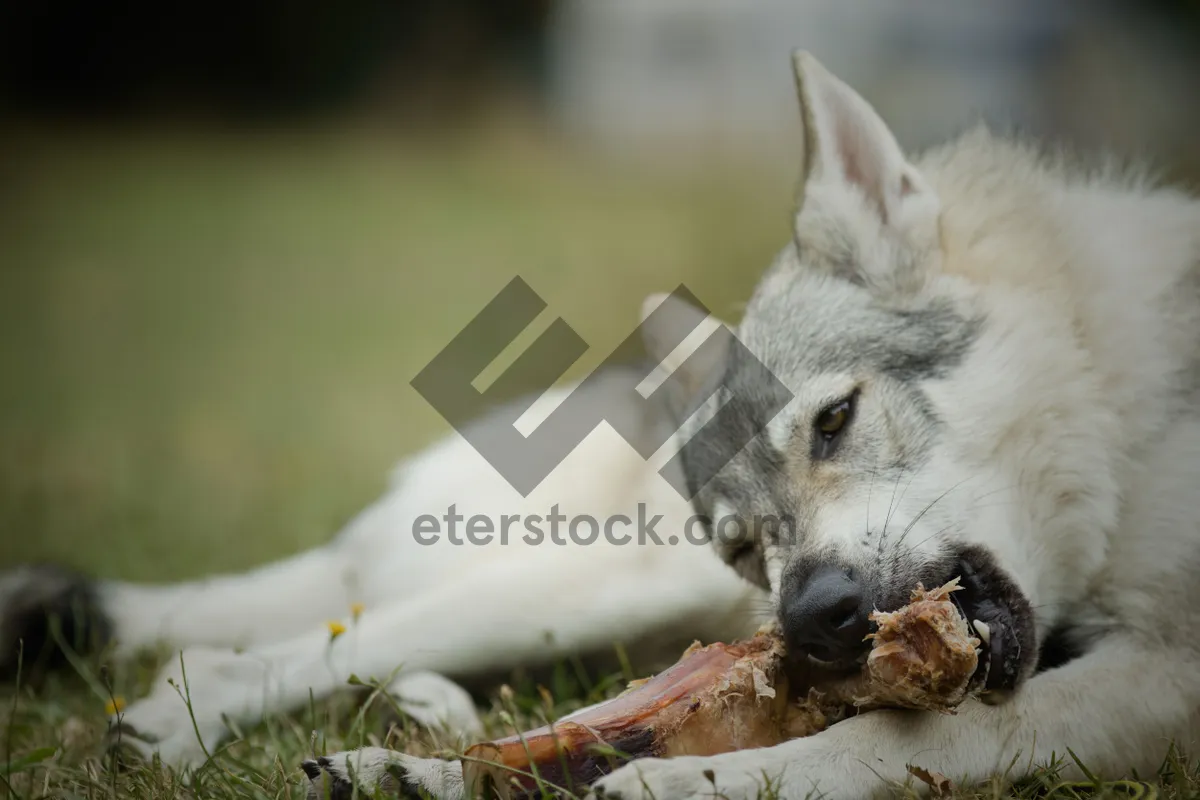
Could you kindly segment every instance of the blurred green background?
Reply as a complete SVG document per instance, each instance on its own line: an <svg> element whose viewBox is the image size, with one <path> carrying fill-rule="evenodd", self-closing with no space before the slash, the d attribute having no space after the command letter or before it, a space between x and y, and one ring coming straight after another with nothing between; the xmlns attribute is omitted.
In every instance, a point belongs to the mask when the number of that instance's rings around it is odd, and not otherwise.
<svg viewBox="0 0 1200 800"><path fill-rule="evenodd" d="M169 578L246 565L322 541L381 488L386 471L398 456L446 431L443 423L407 383L514 274L522 275L597 351L613 347L634 328L640 296L685 282L705 298L740 297L787 233L786 192L753 192L728 179L704 185L617 175L494 136L480 142L420 143L338 130L317 135L272 135L245 140L157 133L152 137L40 137L8 171L21 193L0 222L7 265L0 273L0 508L4 563L47 557L115 576Z"/></svg>
<svg viewBox="0 0 1200 800"><path fill-rule="evenodd" d="M249 4L192 18L147 4L4 6L0 25L0 567L45 558L114 578L171 579L249 566L323 541L378 492L395 460L447 430L407 383L513 275L520 275L594 347L587 360L596 362L635 326L641 297L684 283L715 311L734 318L763 267L786 240L795 167L787 45L812 48L836 70L855 70L856 85L893 120L904 143L918 145L955 130L971 114L1013 108L1025 128L1147 152L1182 177L1196 174L1195 3L1015 3L1006 17L993 10L883 13L879 4L827 3L764 3L749 10L698 0L692 4L419 3Z"/></svg>

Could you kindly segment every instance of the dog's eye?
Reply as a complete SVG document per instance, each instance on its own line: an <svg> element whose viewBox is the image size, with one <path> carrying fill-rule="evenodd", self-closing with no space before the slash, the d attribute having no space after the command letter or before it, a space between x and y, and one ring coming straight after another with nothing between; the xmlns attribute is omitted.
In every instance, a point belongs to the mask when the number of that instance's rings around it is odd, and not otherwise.
<svg viewBox="0 0 1200 800"><path fill-rule="evenodd" d="M850 405L848 400L843 400L836 405L821 412L816 421L817 428L824 436L833 436L840 432L844 427L849 418Z"/></svg>
<svg viewBox="0 0 1200 800"><path fill-rule="evenodd" d="M822 409L814 421L813 458L819 460L827 459L833 455L842 435L853 418L857 396L857 389L854 393Z"/></svg>

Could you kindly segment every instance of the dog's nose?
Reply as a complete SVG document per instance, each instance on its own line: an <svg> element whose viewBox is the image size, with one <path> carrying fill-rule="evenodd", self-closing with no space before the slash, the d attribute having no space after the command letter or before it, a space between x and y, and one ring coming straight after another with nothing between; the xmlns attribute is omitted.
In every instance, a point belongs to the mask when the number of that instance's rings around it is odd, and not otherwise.
<svg viewBox="0 0 1200 800"><path fill-rule="evenodd" d="M821 660L833 662L854 660L868 648L865 638L869 631L869 609L864 602L864 590L844 570L834 567L823 568L812 574L799 590L784 604L781 622L788 647Z"/></svg>

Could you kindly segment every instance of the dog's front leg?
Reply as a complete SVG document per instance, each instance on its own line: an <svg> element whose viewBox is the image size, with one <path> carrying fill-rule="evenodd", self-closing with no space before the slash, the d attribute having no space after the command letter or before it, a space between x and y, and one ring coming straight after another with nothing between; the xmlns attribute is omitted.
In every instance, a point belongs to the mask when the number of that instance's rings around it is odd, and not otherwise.
<svg viewBox="0 0 1200 800"><path fill-rule="evenodd" d="M762 796L794 800L807 797L860 799L906 781L908 764L943 773L953 780L976 784L998 776L1009 781L1024 777L1031 768L1068 757L1068 747L1093 774L1114 779L1136 769L1143 776L1154 773L1173 741L1186 749L1200 733L1200 674L1194 652L1154 650L1122 638L1111 638L1074 662L1034 677L1006 703L990 706L971 700L954 715L900 711L875 711L851 718L815 736L772 747L717 756L637 760L597 782L594 790L607 798L671 800L699 797L748 800ZM1066 762L1064 776L1079 775L1073 762Z"/></svg>

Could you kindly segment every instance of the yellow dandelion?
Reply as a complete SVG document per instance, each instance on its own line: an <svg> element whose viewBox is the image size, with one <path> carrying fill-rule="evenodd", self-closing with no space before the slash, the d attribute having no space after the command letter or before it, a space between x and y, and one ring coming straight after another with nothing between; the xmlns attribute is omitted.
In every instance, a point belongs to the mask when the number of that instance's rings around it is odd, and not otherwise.
<svg viewBox="0 0 1200 800"><path fill-rule="evenodd" d="M346 632L346 627L341 623L337 621L327 621L327 627L330 633L330 637L331 641Z"/></svg>
<svg viewBox="0 0 1200 800"><path fill-rule="evenodd" d="M125 708L126 704L125 698L122 696L116 696L105 703L105 713L110 716L117 714Z"/></svg>
<svg viewBox="0 0 1200 800"><path fill-rule="evenodd" d="M365 609L365 605L360 602L354 602L350 608L353 619L357 622L359 618Z"/></svg>

